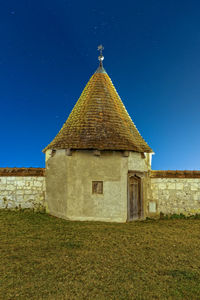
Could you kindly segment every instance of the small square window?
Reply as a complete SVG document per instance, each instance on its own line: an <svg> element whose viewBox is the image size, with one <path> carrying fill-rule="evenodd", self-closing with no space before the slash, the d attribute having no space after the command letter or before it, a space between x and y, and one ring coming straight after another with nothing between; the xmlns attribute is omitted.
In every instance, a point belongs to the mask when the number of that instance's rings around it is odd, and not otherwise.
<svg viewBox="0 0 200 300"><path fill-rule="evenodd" d="M95 194L103 194L103 181L92 181L92 193Z"/></svg>

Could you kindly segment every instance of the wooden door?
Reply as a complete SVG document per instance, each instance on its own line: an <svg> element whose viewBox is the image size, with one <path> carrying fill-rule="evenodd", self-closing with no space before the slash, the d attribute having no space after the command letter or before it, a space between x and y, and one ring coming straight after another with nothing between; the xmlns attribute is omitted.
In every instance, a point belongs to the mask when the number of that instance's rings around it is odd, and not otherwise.
<svg viewBox="0 0 200 300"><path fill-rule="evenodd" d="M130 221L136 219L140 218L141 214L141 180L139 177L133 176L134 177L130 177L129 184L129 201L128 210L129 208L128 218Z"/></svg>

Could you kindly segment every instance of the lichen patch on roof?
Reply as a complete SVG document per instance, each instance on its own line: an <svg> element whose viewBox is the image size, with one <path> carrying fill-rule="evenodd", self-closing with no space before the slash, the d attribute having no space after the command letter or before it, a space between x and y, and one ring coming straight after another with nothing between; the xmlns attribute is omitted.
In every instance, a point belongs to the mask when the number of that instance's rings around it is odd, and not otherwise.
<svg viewBox="0 0 200 300"><path fill-rule="evenodd" d="M153 152L142 137L131 119L118 94L110 78L105 71L100 66L90 79L74 107L67 120L57 135L53 140L43 151L44 152L48 149L65 149L69 148L74 149L87 149L110 150L130 150L140 152Z"/></svg>

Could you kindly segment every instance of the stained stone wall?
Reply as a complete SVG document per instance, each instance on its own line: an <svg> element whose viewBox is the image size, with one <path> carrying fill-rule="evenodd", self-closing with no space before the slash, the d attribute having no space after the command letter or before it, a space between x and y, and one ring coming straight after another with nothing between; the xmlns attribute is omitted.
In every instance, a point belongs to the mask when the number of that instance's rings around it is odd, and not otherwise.
<svg viewBox="0 0 200 300"><path fill-rule="evenodd" d="M33 208L36 210L41 210L45 208L45 184L44 169L40 168L0 168L0 208Z"/></svg>
<svg viewBox="0 0 200 300"><path fill-rule="evenodd" d="M182 213L186 215L192 215L200 212L200 171L174 171L174 173L169 171L151 171L150 186L148 193L149 205L149 214L158 214L161 212L165 214L178 214Z"/></svg>

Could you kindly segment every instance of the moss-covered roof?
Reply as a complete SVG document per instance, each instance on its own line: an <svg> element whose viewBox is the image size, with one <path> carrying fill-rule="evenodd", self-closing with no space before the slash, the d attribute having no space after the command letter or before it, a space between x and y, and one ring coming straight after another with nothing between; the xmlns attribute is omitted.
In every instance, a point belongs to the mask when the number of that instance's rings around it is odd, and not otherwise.
<svg viewBox="0 0 200 300"><path fill-rule="evenodd" d="M87 149L110 150L130 150L140 152L153 152L142 137L132 121L117 92L110 78L101 65L90 79L74 107L67 120L57 135L53 140L43 151L44 152L48 149L65 149L69 148L74 149Z"/></svg>

